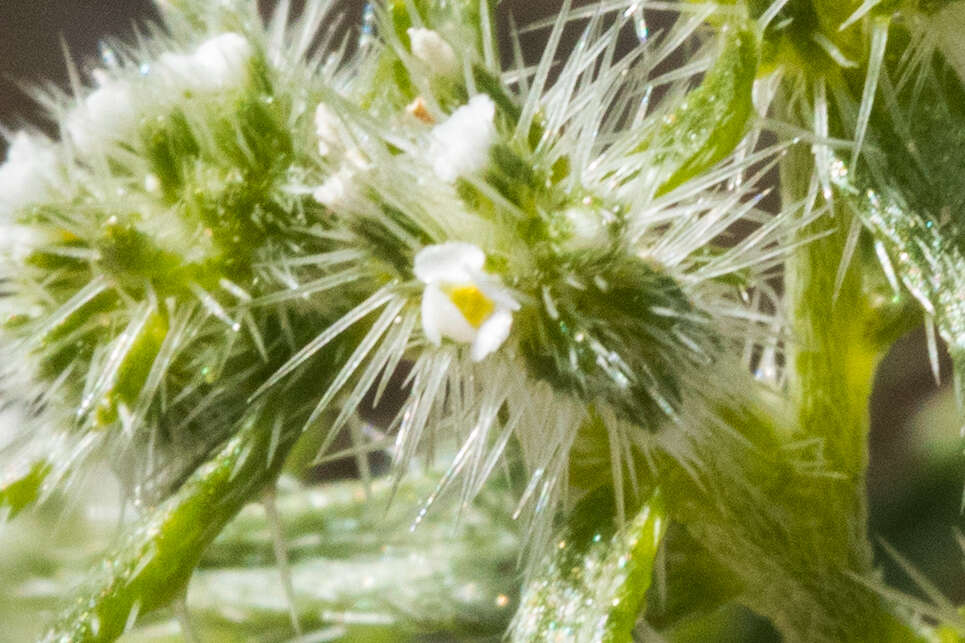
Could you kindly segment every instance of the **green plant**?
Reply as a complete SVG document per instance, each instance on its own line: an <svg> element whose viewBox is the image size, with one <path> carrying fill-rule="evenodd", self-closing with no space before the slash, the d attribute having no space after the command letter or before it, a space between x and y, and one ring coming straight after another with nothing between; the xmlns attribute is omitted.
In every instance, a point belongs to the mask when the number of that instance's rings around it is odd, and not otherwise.
<svg viewBox="0 0 965 643"><path fill-rule="evenodd" d="M116 50L92 76L97 88L45 98L60 127L59 140L18 132L0 172L4 364L0 378L16 426L10 432L0 506L38 530L62 502L93 503L83 480L108 463L132 512L119 540L106 545L104 521L76 519L107 552L44 635L48 641L161 640L166 609L206 640L247 636L273 641L310 628L318 640L396 640L431 633L571 641L706 637L720 609L739 604L768 619L787 641L958 641L963 617L937 594L927 603L892 592L875 574L866 524L867 406L876 365L894 341L924 318L950 348L960 403L965 387L965 222L961 202L965 60L957 37L965 12L959 5L807 2L654 5L623 0L560 9L538 64L527 66L514 33L510 68L501 66L490 0L394 0L369 8L358 41L332 42L330 2L310 0L294 20L285 1L265 25L253 1L159 1L164 24L136 47ZM355 458L361 481L317 486L305 482L304 471L335 452ZM364 419L393 386L403 391L402 407L378 428ZM26 545L9 578L34 579L47 544ZM781 208L764 212L765 175L776 166L780 172ZM407 519L380 517L386 506L414 518L411 532L373 540L373 534ZM655 8L673 15L666 33L649 34L643 12ZM370 454L389 450L394 467L387 479L370 471ZM578 22L583 34L565 57L557 50L565 29ZM628 29L638 37L629 53L616 50Z"/></svg>

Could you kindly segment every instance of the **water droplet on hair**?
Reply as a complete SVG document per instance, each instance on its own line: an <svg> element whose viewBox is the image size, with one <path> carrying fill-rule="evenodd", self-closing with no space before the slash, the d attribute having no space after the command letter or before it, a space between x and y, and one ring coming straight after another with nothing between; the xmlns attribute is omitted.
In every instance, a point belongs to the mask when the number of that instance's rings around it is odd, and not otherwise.
<svg viewBox="0 0 965 643"><path fill-rule="evenodd" d="M366 49L371 46L375 39L376 27L376 17L373 3L367 2L363 8L361 29L358 41L358 46L362 49Z"/></svg>
<svg viewBox="0 0 965 643"><path fill-rule="evenodd" d="M100 41L98 44L99 55L103 65L109 69L116 69L119 65L119 63L116 52L113 48L104 41Z"/></svg>

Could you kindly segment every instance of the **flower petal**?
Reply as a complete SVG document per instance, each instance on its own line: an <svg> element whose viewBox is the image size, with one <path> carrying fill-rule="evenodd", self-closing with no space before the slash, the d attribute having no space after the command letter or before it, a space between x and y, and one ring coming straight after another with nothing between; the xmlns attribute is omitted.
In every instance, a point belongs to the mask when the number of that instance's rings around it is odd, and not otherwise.
<svg viewBox="0 0 965 643"><path fill-rule="evenodd" d="M252 53L252 48L249 42L242 36L236 33L225 33L214 37L202 43L192 57L199 68L204 83L209 89L214 90L241 85L247 76L247 65Z"/></svg>
<svg viewBox="0 0 965 643"><path fill-rule="evenodd" d="M469 323L456 305L436 285L429 285L425 290L422 301L422 316L423 328L427 338L431 342L438 345L440 337L446 337L461 343L469 343L474 341L477 335L477 330Z"/></svg>
<svg viewBox="0 0 965 643"><path fill-rule="evenodd" d="M455 284L473 282L474 273L481 271L485 261L485 255L482 250L473 244L453 241L425 247L416 256L414 262L414 272L417 278L427 284L436 283L444 283Z"/></svg>
<svg viewBox="0 0 965 643"><path fill-rule="evenodd" d="M410 28L406 31L410 38L412 54L427 66L431 73L441 76L453 75L459 71L460 66L458 57L449 43L441 37L439 33L433 30L422 28Z"/></svg>
<svg viewBox="0 0 965 643"><path fill-rule="evenodd" d="M497 134L493 122L495 114L495 104L488 95L480 94L475 96L465 105L459 108L445 121L434 128L431 134L431 142L428 152L429 161L436 175L445 182L452 183L459 177L481 170L488 162L490 148Z"/></svg>
<svg viewBox="0 0 965 643"><path fill-rule="evenodd" d="M483 324L479 329L473 342L470 355L473 361L478 362L500 347L508 337L512 323L512 313L508 310L502 309L494 312Z"/></svg>

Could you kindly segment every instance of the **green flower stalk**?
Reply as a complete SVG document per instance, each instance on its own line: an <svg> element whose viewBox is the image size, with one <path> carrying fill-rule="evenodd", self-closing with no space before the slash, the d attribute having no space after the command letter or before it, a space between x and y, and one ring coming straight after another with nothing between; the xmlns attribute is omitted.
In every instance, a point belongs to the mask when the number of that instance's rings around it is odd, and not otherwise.
<svg viewBox="0 0 965 643"><path fill-rule="evenodd" d="M415 532L444 499L467 511L501 471L514 483L498 493L513 504L525 551L523 606L512 627L517 640L623 641L639 630L669 568L659 554L670 529L688 534L695 555L713 556L727 594L772 619L788 640L896 640L918 634L872 590L863 494L867 431L866 406L875 359L906 321L907 308L874 308L867 263L849 264L866 226L879 236L879 256L896 258L902 280L956 349L955 253L938 240L924 247L889 210L861 202L865 174L876 179L897 160L876 161L887 117L907 113L893 84L888 21L862 5L853 12L795 0L766 6L679 5L667 33L650 37L641 21L645 4L624 0L562 10L545 27L545 53L531 66L513 33L514 62L504 68L494 36L493 2L394 0L368 7L358 41L334 41L333 2L310 0L295 19L284 1L264 24L254 2L159 1L163 22L136 46L114 48L72 94L43 96L60 138L17 132L0 172L1 339L11 358L0 370L0 389L23 418L5 439L0 504L13 514L72 489L96 461L109 461L135 511L122 541L45 636L50 641L112 640L185 594L194 569L245 504L270 494L281 471L326 459L347 432L364 487L373 490L369 453L390 454L396 490L424 456L445 458L446 472L412 510ZM296 583L311 565L290 564L274 500L265 505L294 630L306 619ZM404 372L402 408L377 428L364 420ZM763 176L782 163L784 206L777 215L762 211ZM763 128L814 135L762 146ZM844 181L837 139L852 139L851 179ZM564 60L559 42L576 22L583 32ZM853 225L842 219L840 199L858 210ZM899 321L868 330L883 309ZM933 276L913 269L939 253ZM773 287L784 269L789 306ZM627 54L617 44L631 30L638 38ZM684 50L690 61L668 72L672 57Z"/></svg>

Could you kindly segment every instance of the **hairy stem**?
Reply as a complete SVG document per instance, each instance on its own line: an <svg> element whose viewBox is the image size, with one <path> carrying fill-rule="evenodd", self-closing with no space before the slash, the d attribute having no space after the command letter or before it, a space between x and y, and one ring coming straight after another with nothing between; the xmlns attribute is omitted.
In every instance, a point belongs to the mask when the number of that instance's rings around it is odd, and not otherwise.
<svg viewBox="0 0 965 643"><path fill-rule="evenodd" d="M102 570L88 588L77 596L55 625L46 634L43 640L74 643L114 640L135 623L138 617L169 604L183 594L194 569L206 547L247 502L278 475L285 456L298 436L298 431L288 431L269 457L271 434L260 421L264 414L252 414L242 428L212 459L197 470L174 495L162 503L131 529L117 554L102 564Z"/></svg>
<svg viewBox="0 0 965 643"><path fill-rule="evenodd" d="M789 313L793 326L789 355L790 393L796 412L798 429L804 437L818 440L827 469L840 477L835 483L822 486L821 498L815 497L810 507L812 526L824 544L813 567L816 577L809 585L816 590L815 598L830 618L807 621L835 624L834 631L806 631L801 620L788 632L785 613L770 614L789 640L913 640L913 635L898 624L883 608L880 599L869 590L859 587L853 578L871 573L872 555L866 533L867 511L865 480L869 426L868 405L875 367L884 352L868 329L875 325L874 312L863 287L863 275L859 262L852 262L836 292L835 288L840 265L845 252L851 222L843 208L798 232L796 242L823 232L827 235L800 247L787 262L785 280ZM792 149L782 166L781 180L786 202L795 202L808 194L812 164L809 150L799 147Z"/></svg>

